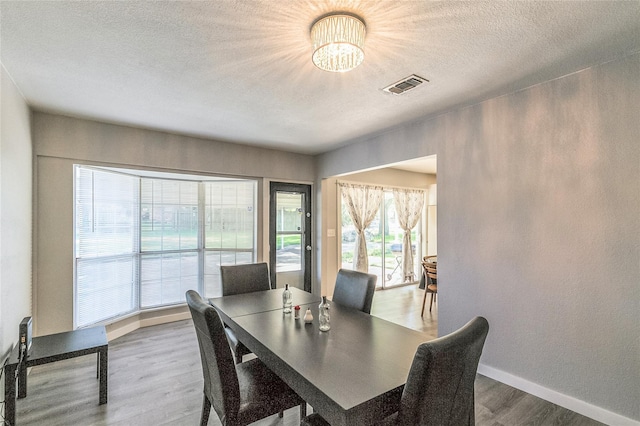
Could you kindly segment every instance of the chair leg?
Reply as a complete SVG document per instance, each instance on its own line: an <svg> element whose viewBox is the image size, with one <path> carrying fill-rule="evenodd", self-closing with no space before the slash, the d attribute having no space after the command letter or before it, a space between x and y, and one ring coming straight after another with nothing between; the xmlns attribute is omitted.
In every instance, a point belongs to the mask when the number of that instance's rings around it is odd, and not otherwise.
<svg viewBox="0 0 640 426"><path fill-rule="evenodd" d="M207 426L211 407L211 404L206 395L203 396L203 401L201 417L201 423L200 421L201 426Z"/></svg>
<svg viewBox="0 0 640 426"><path fill-rule="evenodd" d="M235 358L236 364L238 364L242 363L243 359L243 356L238 352L235 353Z"/></svg>
<svg viewBox="0 0 640 426"><path fill-rule="evenodd" d="M432 293L431 295L430 302L429 312L431 312L433 302L434 302L436 297L436 293Z"/></svg>
<svg viewBox="0 0 640 426"><path fill-rule="evenodd" d="M300 418L301 420L306 417L307 413L307 404L306 402L302 402L304 403L300 404Z"/></svg>
<svg viewBox="0 0 640 426"><path fill-rule="evenodd" d="M425 288L424 293L422 307L421 313L421 317L423 317L424 313L424 312L426 301L428 291L427 290L426 285L425 283Z"/></svg>
<svg viewBox="0 0 640 426"><path fill-rule="evenodd" d="M280 418L283 418L284 412L283 410L280 410L278 414L279 419Z"/></svg>

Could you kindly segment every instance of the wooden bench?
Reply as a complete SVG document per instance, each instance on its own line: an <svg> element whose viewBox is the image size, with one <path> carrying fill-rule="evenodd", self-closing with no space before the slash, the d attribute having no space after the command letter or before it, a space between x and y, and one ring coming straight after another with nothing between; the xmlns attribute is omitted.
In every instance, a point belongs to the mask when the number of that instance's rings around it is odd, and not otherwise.
<svg viewBox="0 0 640 426"><path fill-rule="evenodd" d="M20 363L19 354L19 344L14 348L4 367L5 381L5 420L10 426L15 426L16 380L16 371L17 373L18 388L17 397L24 398L27 394L27 368L53 362L90 354L97 353L97 377L99 381L99 404L107 404L108 351L108 342L105 327L99 326L44 336L34 337L30 348L24 360Z"/></svg>

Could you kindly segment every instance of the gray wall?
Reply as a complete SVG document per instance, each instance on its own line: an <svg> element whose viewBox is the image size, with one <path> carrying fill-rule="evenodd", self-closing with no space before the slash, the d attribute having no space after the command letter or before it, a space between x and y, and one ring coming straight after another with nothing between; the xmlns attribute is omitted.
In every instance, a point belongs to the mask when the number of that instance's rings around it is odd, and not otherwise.
<svg viewBox="0 0 640 426"><path fill-rule="evenodd" d="M34 284L34 334L47 334L72 329L73 322L73 163L136 167L178 172L209 173L249 177L258 177L276 180L313 182L314 174L314 157L215 141L176 135L43 113L35 112L33 116L33 130L35 166Z"/></svg>
<svg viewBox="0 0 640 426"><path fill-rule="evenodd" d="M524 90L388 131L319 157L317 180L415 157L438 154L439 335L444 335L460 327L476 314L486 316L491 328L481 361L481 372L588 415L619 424L629 419L640 420L640 119L640 54L636 54Z"/></svg>
<svg viewBox="0 0 640 426"><path fill-rule="evenodd" d="M18 339L18 326L23 317L31 315L31 269L32 185L32 148L30 126L30 113L25 101L3 66L0 65L1 80L0 113L0 365ZM0 383L0 400L4 400L4 385Z"/></svg>

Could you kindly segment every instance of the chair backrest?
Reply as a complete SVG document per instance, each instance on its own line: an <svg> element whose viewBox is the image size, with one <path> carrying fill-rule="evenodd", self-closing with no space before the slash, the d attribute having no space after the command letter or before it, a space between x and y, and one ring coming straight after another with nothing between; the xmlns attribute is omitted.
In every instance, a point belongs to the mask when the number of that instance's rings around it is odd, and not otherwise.
<svg viewBox="0 0 640 426"><path fill-rule="evenodd" d="M357 271L341 269L338 272L332 300L334 302L347 307L354 308L369 314L371 313L372 302L375 291L377 276Z"/></svg>
<svg viewBox="0 0 640 426"><path fill-rule="evenodd" d="M220 266L222 289L223 296L267 290L271 289L269 272L267 263L256 263L252 264L230 265L224 265Z"/></svg>
<svg viewBox="0 0 640 426"><path fill-rule="evenodd" d="M487 320L482 317L476 317L458 330L446 336L421 344L416 352L401 399L401 404L397 419L397 425L436 425L441 426L452 425L474 425L474 384L477 368L489 327Z"/></svg>
<svg viewBox="0 0 640 426"><path fill-rule="evenodd" d="M186 292L186 300L189 307L195 328L200 351L204 380L204 392L220 419L235 419L240 407L240 394L238 378L234 362L224 330L223 323L216 310L209 304L195 291L190 290Z"/></svg>
<svg viewBox="0 0 640 426"><path fill-rule="evenodd" d="M435 256L426 256L423 260L422 264L424 269L425 275L427 278L427 284L437 284L437 263L435 260Z"/></svg>

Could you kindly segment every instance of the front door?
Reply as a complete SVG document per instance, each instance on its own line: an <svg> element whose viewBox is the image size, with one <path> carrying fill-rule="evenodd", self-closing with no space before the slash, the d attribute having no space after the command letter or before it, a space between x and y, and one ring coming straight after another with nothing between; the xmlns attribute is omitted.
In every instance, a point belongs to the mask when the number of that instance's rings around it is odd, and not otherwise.
<svg viewBox="0 0 640 426"><path fill-rule="evenodd" d="M270 187L270 228L269 232L271 287L282 288L287 284L311 292L311 260L312 256L311 237L311 185L271 182Z"/></svg>

